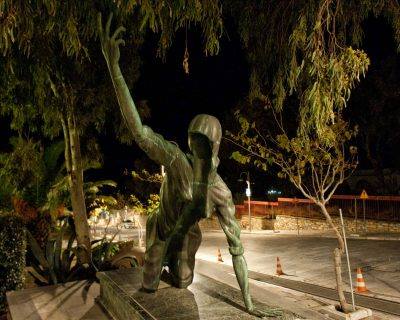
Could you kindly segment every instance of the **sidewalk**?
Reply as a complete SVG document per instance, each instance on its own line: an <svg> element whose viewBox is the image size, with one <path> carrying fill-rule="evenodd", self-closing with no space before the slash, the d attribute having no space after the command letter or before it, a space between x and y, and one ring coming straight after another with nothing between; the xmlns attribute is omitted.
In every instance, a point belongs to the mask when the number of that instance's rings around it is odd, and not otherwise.
<svg viewBox="0 0 400 320"><path fill-rule="evenodd" d="M11 319L16 320L106 320L111 320L111 318L96 301L100 291L99 283L86 281L76 281L63 284L39 287L17 291L7 293ZM217 317L218 313L225 311L221 308L222 303L228 304L244 314L233 319L254 319L245 313L240 292L235 291L233 296L233 291L223 284L239 289L235 276L229 273L211 267L205 262L197 262L196 267L196 274L194 283L188 288L194 295L193 306L199 309L199 316L192 319L205 320L210 319L210 314L205 307L209 304L214 315L211 319L228 319L228 317L221 315ZM324 305L303 297L294 298L293 294L286 293L284 288L277 288L270 286L266 286L250 279L250 288L257 307L262 307L262 304L277 307L285 310L286 314L293 313L301 316L301 319L320 320L326 319L317 311L312 309ZM201 281L201 274L217 280L211 285ZM182 312L188 307L187 302L177 300L173 303L181 304ZM281 320L291 320L300 319L296 316L283 316ZM156 299L155 295L150 295L149 299ZM165 301L159 301L162 309ZM200 284L204 289L198 290Z"/></svg>
<svg viewBox="0 0 400 320"><path fill-rule="evenodd" d="M100 287L98 283L84 280L85 281L76 281L63 284L39 287L9 292L7 294L7 299L12 320L69 320L73 319L90 320L111 320L107 313L94 301L100 292Z"/></svg>
<svg viewBox="0 0 400 320"><path fill-rule="evenodd" d="M280 257L281 262L284 272L290 275L291 279L334 289L336 285L332 254L333 250L337 245L336 238L331 234L323 234L315 232L309 232L298 235L292 232L275 233L270 231L243 232L241 237L249 270L268 275L274 275L276 271L276 258ZM399 242L386 239L368 239L356 237L347 240L350 256L351 273L352 281L355 285L356 275L355 268L362 268L364 279L370 296L393 301L400 302L400 257ZM222 231L203 232L203 241L195 258L210 261L216 261L216 253L219 248L226 265L232 265L231 258L229 253L225 235ZM349 291L349 277L347 271L346 257L342 256L342 273L345 289Z"/></svg>
<svg viewBox="0 0 400 320"><path fill-rule="evenodd" d="M299 291L295 284L295 289L289 288L282 284L286 282L297 282L277 277L262 275L249 271L249 280L251 296L260 301L273 305L280 305L297 314L302 318L311 320L324 319L332 319L326 318L321 309L329 305L334 305L338 304L336 296L337 296L336 290L331 290L331 298L324 298ZM212 262L199 259L196 259L196 272L215 278L222 282L234 287L238 288L237 280L233 271L232 267L216 262ZM397 315L389 314L374 310L371 320L395 320L399 318ZM266 281L260 278L272 278L277 281ZM395 304L394 308L398 308Z"/></svg>

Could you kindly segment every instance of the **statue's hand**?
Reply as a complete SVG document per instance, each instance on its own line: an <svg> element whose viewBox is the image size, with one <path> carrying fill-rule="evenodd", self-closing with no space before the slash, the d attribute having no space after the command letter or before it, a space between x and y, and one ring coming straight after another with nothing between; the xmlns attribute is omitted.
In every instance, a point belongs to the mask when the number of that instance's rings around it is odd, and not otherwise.
<svg viewBox="0 0 400 320"><path fill-rule="evenodd" d="M283 315L283 311L280 309L276 308L262 309L262 310L257 308L251 307L253 308L248 308L247 311L250 314L260 318L271 317L278 317Z"/></svg>
<svg viewBox="0 0 400 320"><path fill-rule="evenodd" d="M119 60L120 56L120 52L119 45L125 45L125 41L121 38L117 39L121 32L123 32L127 29L121 26L117 28L113 35L110 38L110 28L113 15L112 13L110 14L104 30L103 29L101 12L98 15L98 30L103 54L107 62L109 68L111 68L118 65Z"/></svg>

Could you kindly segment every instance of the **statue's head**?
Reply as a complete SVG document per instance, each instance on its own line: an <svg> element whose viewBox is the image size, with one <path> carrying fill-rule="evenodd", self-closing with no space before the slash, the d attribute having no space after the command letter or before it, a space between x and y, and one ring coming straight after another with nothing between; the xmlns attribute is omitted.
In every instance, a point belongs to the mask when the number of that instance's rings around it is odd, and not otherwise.
<svg viewBox="0 0 400 320"><path fill-rule="evenodd" d="M218 153L221 139L222 135L222 131L221 126L219 120L215 117L210 115L204 114L200 114L196 116L191 122L188 129L188 141L189 147L192 153L196 156L201 158L205 158L210 156L216 160Z"/></svg>

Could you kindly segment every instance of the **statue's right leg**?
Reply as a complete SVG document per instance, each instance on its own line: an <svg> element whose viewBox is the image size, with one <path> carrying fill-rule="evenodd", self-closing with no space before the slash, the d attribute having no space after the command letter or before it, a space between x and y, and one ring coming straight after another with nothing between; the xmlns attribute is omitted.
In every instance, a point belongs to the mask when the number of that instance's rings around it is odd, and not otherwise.
<svg viewBox="0 0 400 320"><path fill-rule="evenodd" d="M195 262L195 255L201 243L202 236L200 228L196 222L189 230L184 239L182 245L182 249L178 252L170 252L170 270L174 286L181 288L187 288L193 281Z"/></svg>
<svg viewBox="0 0 400 320"><path fill-rule="evenodd" d="M165 241L160 239L157 230L157 214L152 214L154 215L149 216L148 220L146 224L146 249L143 269L143 273L142 288L146 291L152 292L157 291L160 280L161 272L163 265L163 257L165 245Z"/></svg>

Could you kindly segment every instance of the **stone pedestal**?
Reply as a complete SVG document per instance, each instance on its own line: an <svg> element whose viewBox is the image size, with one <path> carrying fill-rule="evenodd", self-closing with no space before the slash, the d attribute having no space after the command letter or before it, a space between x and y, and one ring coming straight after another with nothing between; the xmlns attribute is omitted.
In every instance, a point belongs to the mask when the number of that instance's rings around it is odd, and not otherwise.
<svg viewBox="0 0 400 320"><path fill-rule="evenodd" d="M115 319L122 320L144 319L171 320L193 320L197 319L218 320L251 320L258 319L246 313L244 308L240 291L207 277L196 274L193 284L187 289L178 289L169 285L162 281L158 291L154 293L146 293L139 290L141 286L141 269L123 269L118 270L105 272L100 272L96 275L100 279L101 290L99 301L104 307ZM258 304L261 308L264 306Z"/></svg>

